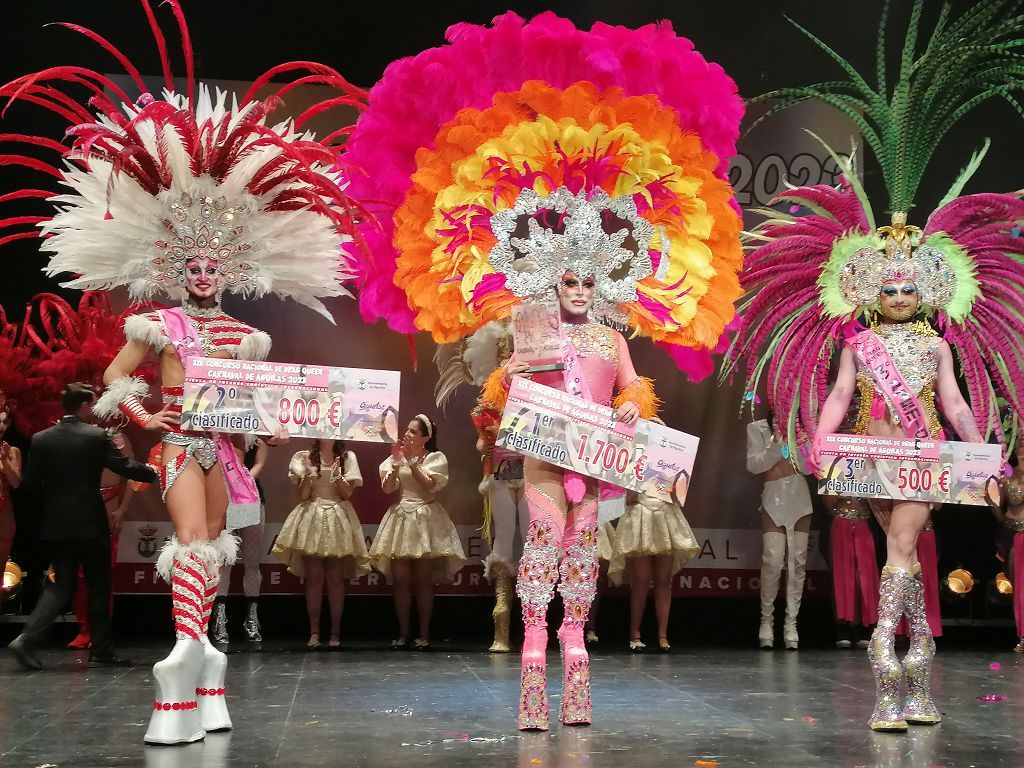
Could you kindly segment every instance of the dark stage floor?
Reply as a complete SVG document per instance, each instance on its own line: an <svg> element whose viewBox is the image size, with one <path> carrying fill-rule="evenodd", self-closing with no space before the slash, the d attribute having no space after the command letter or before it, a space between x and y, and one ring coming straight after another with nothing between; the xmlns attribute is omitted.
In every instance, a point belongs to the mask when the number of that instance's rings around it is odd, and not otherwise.
<svg viewBox="0 0 1024 768"><path fill-rule="evenodd" d="M291 645L231 655L228 684L235 731L184 748L147 748L141 745L152 695L149 666L166 651L166 645L124 648L140 665L125 670L88 669L74 652L49 651L43 672L24 673L5 652L0 671L0 764L6 768L133 766L200 768L223 766L445 766L516 766L523 768L626 766L686 768L690 766L857 766L998 768L1024 765L1020 725L1024 720L1024 659L1004 651L942 650L934 677L938 704L947 718L940 726L913 728L908 735L875 735L864 726L872 705L872 685L864 652L815 649L795 652L690 647L668 656L596 651L593 664L595 724L589 728L553 727L547 734L521 734L513 728L518 689L518 659L470 649L437 649L429 654L397 653L357 647L341 652L304 652ZM552 686L552 712L556 714L560 685ZM553 650L548 657L558 675L558 655ZM988 703L977 698L988 695L1006 698Z"/></svg>

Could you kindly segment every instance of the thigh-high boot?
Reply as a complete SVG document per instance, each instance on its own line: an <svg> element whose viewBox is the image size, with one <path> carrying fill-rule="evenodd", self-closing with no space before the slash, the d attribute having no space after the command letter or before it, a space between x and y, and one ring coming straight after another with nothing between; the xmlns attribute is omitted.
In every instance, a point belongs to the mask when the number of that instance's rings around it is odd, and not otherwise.
<svg viewBox="0 0 1024 768"><path fill-rule="evenodd" d="M906 600L906 593L911 578L904 569L887 565L882 570L879 593L878 621L868 646L868 657L872 667L876 685L876 700L874 710L869 721L869 728L878 731L907 731L907 723L904 717L900 690L904 675L904 670L895 653L895 636L897 627L902 617Z"/></svg>
<svg viewBox="0 0 1024 768"><path fill-rule="evenodd" d="M227 656L210 642L207 631L222 569L233 564L237 556L238 540L231 532L224 531L212 544L217 558L208 565L208 578L203 609L203 630L201 637L204 648L204 662L196 690L202 726L206 732L231 730L232 723L226 707L225 690Z"/></svg>
<svg viewBox="0 0 1024 768"><path fill-rule="evenodd" d="M774 644L774 623L775 601L777 597L786 549L786 538L784 533L772 531L762 533L762 558L760 574L760 598L761 616L758 636L759 646L763 649L771 649Z"/></svg>
<svg viewBox="0 0 1024 768"><path fill-rule="evenodd" d="M919 564L915 564L911 575L906 576L907 584L904 611L908 619L910 632L909 650L903 661L907 685L905 705L903 711L903 717L908 724L929 725L941 722L941 717L932 700L930 688L930 674L935 645L925 606L924 587Z"/></svg>
<svg viewBox="0 0 1024 768"><path fill-rule="evenodd" d="M595 595L599 568L597 549L597 499L583 502L573 508L563 537L564 553L559 569L560 580L558 588L564 604L564 618L558 633L562 656L564 680L560 719L563 724L589 724L591 720L591 700L589 659L584 640L584 626Z"/></svg>
<svg viewBox="0 0 1024 768"><path fill-rule="evenodd" d="M153 666L153 674L156 691L152 715L144 740L150 744L169 745L193 742L204 738L205 733L200 720L196 691L204 662L203 629L204 602L207 594L207 566L217 558L210 542L200 541L187 545L180 544L173 536L162 549L157 565L157 572L171 584L173 617L176 643L168 656Z"/></svg>
<svg viewBox="0 0 1024 768"><path fill-rule="evenodd" d="M518 729L523 730L547 730L549 712L546 686L546 650L548 642L546 612L553 595L558 575L558 554L557 543L561 536L561 510L549 496L533 486L527 485L525 491L530 508L531 520L519 565L516 589L520 599L524 626L524 641L522 655L521 689L518 716Z"/></svg>

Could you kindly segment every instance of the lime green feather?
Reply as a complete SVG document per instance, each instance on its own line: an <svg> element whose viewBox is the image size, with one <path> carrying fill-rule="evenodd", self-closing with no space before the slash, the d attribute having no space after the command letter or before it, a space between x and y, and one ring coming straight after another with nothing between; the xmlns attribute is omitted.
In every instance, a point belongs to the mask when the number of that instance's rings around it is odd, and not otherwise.
<svg viewBox="0 0 1024 768"><path fill-rule="evenodd" d="M936 209L942 208L960 195L965 185L978 169L991 144L990 139L986 138L982 147L973 154L970 160L941 201L937 204Z"/></svg>
<svg viewBox="0 0 1024 768"><path fill-rule="evenodd" d="M825 81L805 87L779 89L754 98L751 103L776 100L757 122L808 99L825 102L852 120L875 155L889 195L890 211L909 211L929 162L951 127L984 101L999 97L1019 115L1024 116L1024 107L1017 97L1024 89L1024 15L1015 14L1020 0L979 0L955 17L948 1L942 4L930 35L921 35L920 24L925 0L914 0L905 32L896 75L891 81L886 66L886 29L889 19L890 0L884 1L875 60L876 88L847 60L816 35L794 22L794 26L840 67L846 79ZM953 188L961 190L981 158L976 154Z"/></svg>
<svg viewBox="0 0 1024 768"><path fill-rule="evenodd" d="M863 248L870 248L881 251L884 247L884 241L879 235L854 233L839 238L835 241L828 260L823 268L818 280L821 300L825 315L831 317L845 317L856 311L857 307L846 301L840 288L839 279L843 269L854 253Z"/></svg>
<svg viewBox="0 0 1024 768"><path fill-rule="evenodd" d="M969 315L974 302L981 296L980 286L975 276L975 265L966 250L943 232L931 234L924 242L924 246L933 248L940 252L955 276L957 288L953 298L943 309L946 315L955 323L961 323Z"/></svg>

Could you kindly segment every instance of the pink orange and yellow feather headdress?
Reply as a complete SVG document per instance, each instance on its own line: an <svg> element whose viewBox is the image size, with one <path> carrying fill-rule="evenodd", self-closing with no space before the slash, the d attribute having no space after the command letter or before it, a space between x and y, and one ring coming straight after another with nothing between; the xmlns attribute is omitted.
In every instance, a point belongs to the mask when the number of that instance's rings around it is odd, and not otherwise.
<svg viewBox="0 0 1024 768"><path fill-rule="evenodd" d="M486 27L460 23L447 31L448 44L392 64L376 87L348 145L347 160L363 174L353 174L348 192L359 199L379 201L382 229L363 232L369 254L357 264L361 309L367 320L383 318L398 332L428 331L439 342L452 342L508 315L516 303L550 290L567 270L586 271L596 278L597 309L607 318L678 352L676 360L688 360L687 351L713 349L734 313L741 264L740 221L725 171L737 137L742 106L733 81L664 23L635 30L598 24L587 32L548 12L528 22L509 12Z"/></svg>

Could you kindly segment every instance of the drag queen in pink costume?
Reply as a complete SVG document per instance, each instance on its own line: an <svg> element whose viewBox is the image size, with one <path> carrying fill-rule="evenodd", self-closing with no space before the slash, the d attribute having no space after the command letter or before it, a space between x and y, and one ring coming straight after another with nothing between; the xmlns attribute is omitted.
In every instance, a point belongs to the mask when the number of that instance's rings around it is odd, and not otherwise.
<svg viewBox="0 0 1024 768"><path fill-rule="evenodd" d="M359 263L360 304L366 318L384 318L398 332L428 331L439 344L460 341L488 323L508 319L514 305L524 301L558 302L564 330L562 371L534 375L536 381L614 408L624 423L655 414L652 381L636 376L625 339L614 327L654 339L692 376L710 372L709 355L733 316L742 254L738 241L739 221L726 175L742 109L732 81L664 23L633 30L598 23L588 32L548 12L530 21L508 12L486 27L460 23L448 30L448 44L392 64L370 95L370 104L349 141L348 159L365 170L349 191L385 202L395 215L376 232L363 231L373 255ZM598 575L596 526L622 513L622 493L538 460L526 458L524 491L531 519L516 584L526 626L518 725L525 730L547 730L549 713L546 689L547 606L558 586L566 609L559 633L565 672L561 720L568 725L591 721L590 670L582 635ZM482 399L502 409L512 377L524 374L527 365L514 357L484 384Z"/></svg>
<svg viewBox="0 0 1024 768"><path fill-rule="evenodd" d="M525 630L523 651L519 725L522 730L547 727L546 669L547 607L557 587L563 601L564 617L558 633L563 662L564 683L560 719L565 724L590 723L591 711L589 658L584 644L583 629L595 594L598 575L597 539L599 483L532 457L525 458L526 497L531 518L519 567L516 592L521 600ZM624 338L617 332L588 318L594 302L594 278L566 271L557 290L565 338L566 375L559 372L532 374L536 382L569 392L606 406L613 404L613 390L620 392L614 403L618 420L633 425L638 417L654 417L656 404L651 381L637 376ZM529 376L526 363L516 362L514 354L503 374ZM621 504L621 493L614 493Z"/></svg>
<svg viewBox="0 0 1024 768"><path fill-rule="evenodd" d="M224 291L252 297L272 293L292 298L331 318L317 297L344 295L340 282L346 275L341 247L353 232L350 199L338 188L337 152L301 128L310 116L336 103L358 101L360 94L330 68L306 62L281 65L259 79L241 98L194 82L191 40L178 1L168 2L180 30L186 68L185 93L176 93L163 37L149 2L142 2L162 55L165 91L153 95L134 67L112 44L90 31L77 28L115 56L141 94L134 100L103 74L70 66L23 77L0 88L0 94L45 105L70 121L71 149L39 137L6 137L61 154L57 164L27 158L25 165L50 167L61 183L58 211L39 218L50 275L74 274L64 285L91 290L125 286L136 301L160 293L181 300L181 306L132 316L125 321L126 342L103 376L108 388L95 407L103 418L125 416L142 428L163 433L161 491L176 531L160 553L156 569L171 585L176 644L168 657L153 667L156 692L146 743L177 744L202 739L207 731L231 729L225 698L226 657L210 644L206 632L223 565L234 561L238 541L224 530L227 517L236 528L259 520L259 495L242 461L243 438L181 424L185 367L192 356L263 360L271 347L269 336L226 314L219 304ZM264 101L253 94L275 75L295 71L332 88L335 97L318 103L296 118L269 123L290 86ZM133 373L149 354L157 355L164 404L155 413L145 405L147 385ZM88 83L93 94L86 106L50 87L50 80Z"/></svg>

